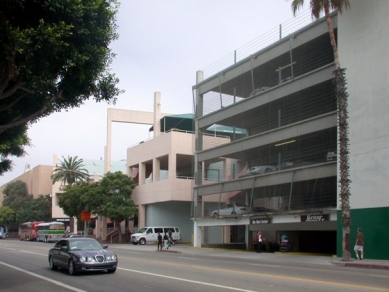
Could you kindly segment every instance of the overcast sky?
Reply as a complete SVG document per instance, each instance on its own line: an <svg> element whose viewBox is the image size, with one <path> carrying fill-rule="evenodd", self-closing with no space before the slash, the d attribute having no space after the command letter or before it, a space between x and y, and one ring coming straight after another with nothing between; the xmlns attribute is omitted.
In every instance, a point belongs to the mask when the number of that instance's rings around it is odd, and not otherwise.
<svg viewBox="0 0 389 292"><path fill-rule="evenodd" d="M293 15L290 6L291 0L191 0L187 1L177 0L151 0L145 1L123 0L117 18L119 39L112 44L112 49L117 55L112 65L112 70L120 80L119 88L126 90L118 99L116 105L88 102L81 107L67 112L57 113L42 119L30 127L28 134L33 146L26 148L27 155L21 158L13 158L14 165L13 170L0 177L0 186L23 174L26 164L33 168L39 165L53 165L53 155L60 157L77 156L84 159L104 159L104 147L106 143L106 118L107 108L115 108L146 111L152 111L154 91L161 92L161 111L176 114L193 113L192 87L196 82L196 71L204 69L222 58L292 19ZM148 126L113 123L112 160L126 159L126 148L149 137ZM309 12L306 7L303 11Z"/></svg>

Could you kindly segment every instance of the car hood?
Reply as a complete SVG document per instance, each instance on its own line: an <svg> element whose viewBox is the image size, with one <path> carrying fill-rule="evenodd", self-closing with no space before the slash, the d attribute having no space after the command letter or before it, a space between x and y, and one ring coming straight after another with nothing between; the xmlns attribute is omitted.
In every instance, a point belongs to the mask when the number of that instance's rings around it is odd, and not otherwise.
<svg viewBox="0 0 389 292"><path fill-rule="evenodd" d="M114 255L114 253L110 251L103 249L99 249L101 250L76 250L70 251L70 253L75 255L82 256L88 256L92 257L98 255L103 255L105 256L110 255Z"/></svg>

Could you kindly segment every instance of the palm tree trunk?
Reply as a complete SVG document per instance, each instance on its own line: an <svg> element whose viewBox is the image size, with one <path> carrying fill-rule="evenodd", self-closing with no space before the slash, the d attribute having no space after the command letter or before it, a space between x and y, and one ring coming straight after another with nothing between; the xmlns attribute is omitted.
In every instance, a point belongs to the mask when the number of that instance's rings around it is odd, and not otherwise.
<svg viewBox="0 0 389 292"><path fill-rule="evenodd" d="M339 55L330 13L328 4L324 6L326 21L333 50L335 66L334 77L335 75L334 81L337 104L339 140L338 158L340 177L339 181L340 185L340 190L339 194L342 223L342 261L350 261L351 257L350 250L350 222L351 220L349 199L350 195L349 163L349 139L348 132L349 128L348 123L348 95L346 85L345 69L340 67Z"/></svg>
<svg viewBox="0 0 389 292"><path fill-rule="evenodd" d="M333 26L332 22L331 17L328 6L326 6L325 9L325 16L328 29L331 43L333 50L335 66L336 69L340 68L340 62L338 52L337 43L335 37Z"/></svg>
<svg viewBox="0 0 389 292"><path fill-rule="evenodd" d="M349 198L350 196L350 185L351 181L349 178L349 139L348 132L349 128L348 123L348 95L346 86L345 69L337 68L334 72L335 77L334 81L337 100L338 116L339 145L338 154L339 158L338 160L339 164L340 178L339 182L340 184L340 191L339 195L340 199L340 205L342 216L342 225L343 245L342 243L343 250L342 261L348 261L351 259L350 250L350 227L351 219Z"/></svg>

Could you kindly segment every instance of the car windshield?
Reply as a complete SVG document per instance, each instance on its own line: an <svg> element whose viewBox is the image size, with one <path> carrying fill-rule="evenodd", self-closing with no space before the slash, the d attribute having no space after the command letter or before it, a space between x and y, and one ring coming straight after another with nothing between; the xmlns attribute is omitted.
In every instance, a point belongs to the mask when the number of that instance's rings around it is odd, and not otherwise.
<svg viewBox="0 0 389 292"><path fill-rule="evenodd" d="M75 241L70 241L70 250L98 250L103 249L102 245L98 242L94 240L79 240Z"/></svg>

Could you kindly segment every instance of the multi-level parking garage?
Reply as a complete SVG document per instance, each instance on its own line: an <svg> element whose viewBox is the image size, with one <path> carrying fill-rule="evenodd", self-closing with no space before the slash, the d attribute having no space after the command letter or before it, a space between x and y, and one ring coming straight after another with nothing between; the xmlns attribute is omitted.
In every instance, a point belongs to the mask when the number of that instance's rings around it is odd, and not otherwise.
<svg viewBox="0 0 389 292"><path fill-rule="evenodd" d="M288 238L291 250L336 253L336 243L337 169L336 165L337 127L336 101L332 82L334 69L332 49L325 20L307 26L210 77L202 80L203 72L198 72L198 82L194 87L196 99L196 146L195 161L197 168L193 205L193 219L202 232L195 233L195 245L244 243L249 250L256 230L262 230L269 242L281 244L281 237ZM225 144L215 143L216 139L207 139L209 127L216 125L230 129L225 135ZM229 215L219 211L226 203L247 205L243 211L233 209ZM332 19L336 29L336 14ZM215 131L215 135L220 135L220 131Z"/></svg>

